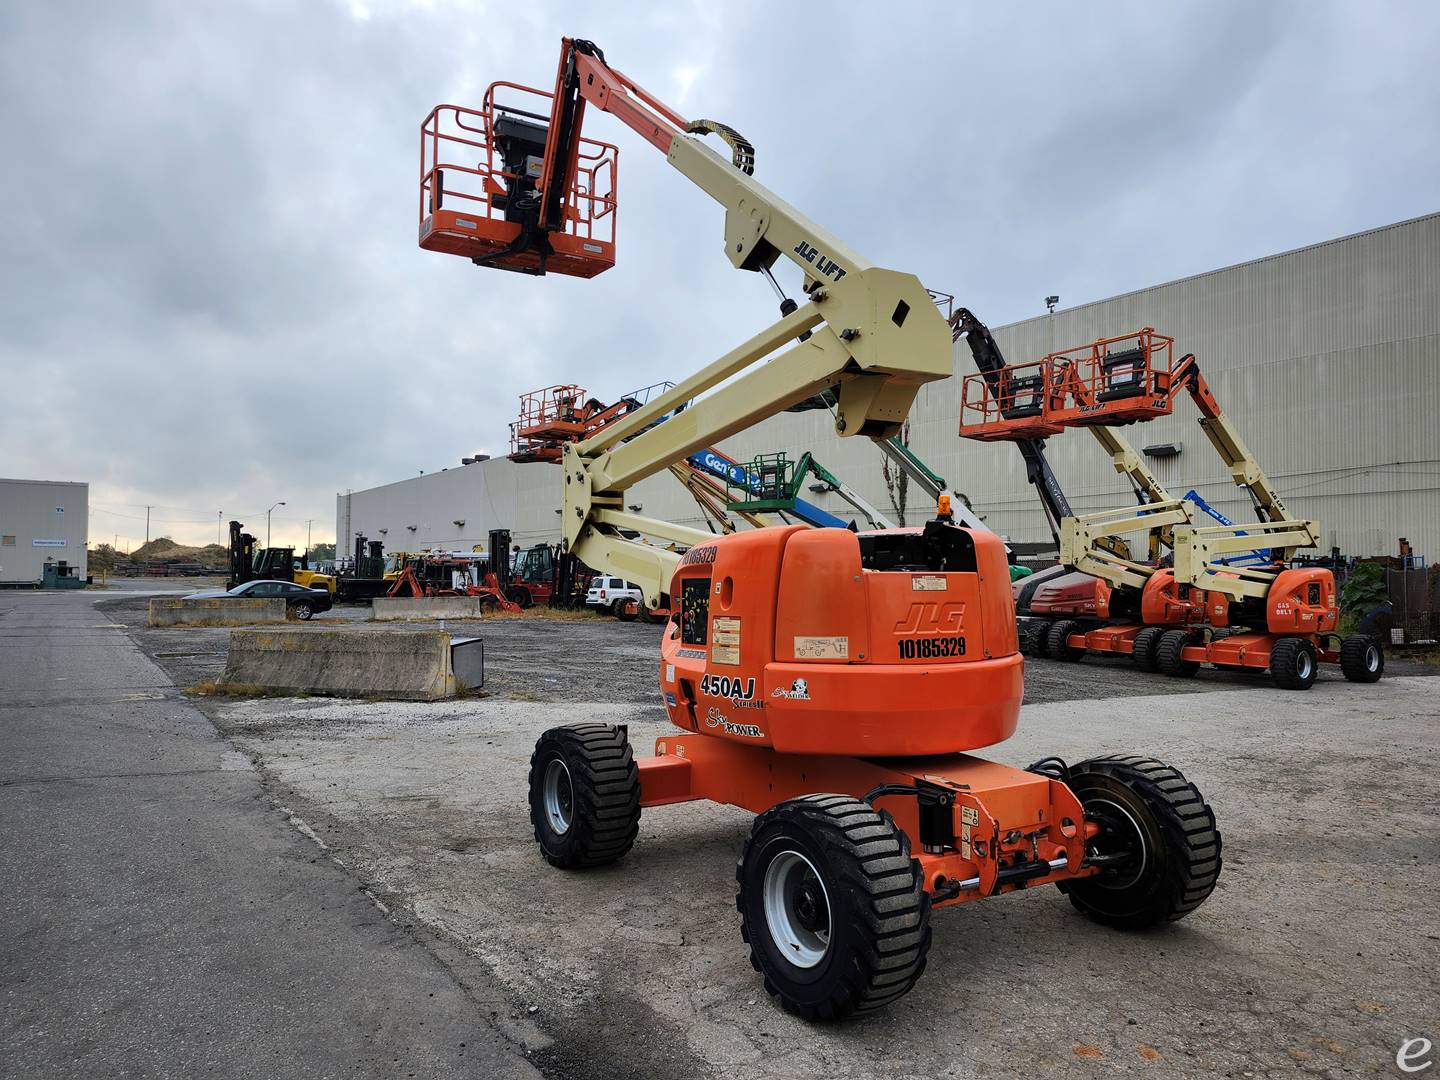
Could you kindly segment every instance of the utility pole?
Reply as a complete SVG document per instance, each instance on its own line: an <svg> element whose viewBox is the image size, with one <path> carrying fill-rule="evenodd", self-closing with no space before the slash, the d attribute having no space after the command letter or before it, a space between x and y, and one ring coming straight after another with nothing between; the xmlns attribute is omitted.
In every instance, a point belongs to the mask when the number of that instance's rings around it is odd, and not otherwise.
<svg viewBox="0 0 1440 1080"><path fill-rule="evenodd" d="M307 519L306 523L307 527L307 538L306 553L307 559L311 548L311 528L313 523L313 519Z"/></svg>
<svg viewBox="0 0 1440 1080"><path fill-rule="evenodd" d="M223 509L217 511L217 544L224 547L223 526Z"/></svg>
<svg viewBox="0 0 1440 1080"><path fill-rule="evenodd" d="M147 512L146 517L146 532L145 543L148 544L150 539L150 516L151 506L147 504L146 509Z"/></svg>

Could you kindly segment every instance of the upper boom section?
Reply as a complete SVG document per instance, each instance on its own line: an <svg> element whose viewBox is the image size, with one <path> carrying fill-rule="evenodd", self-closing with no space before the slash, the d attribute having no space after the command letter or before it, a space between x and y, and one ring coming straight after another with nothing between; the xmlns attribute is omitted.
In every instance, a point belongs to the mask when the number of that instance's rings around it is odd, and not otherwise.
<svg viewBox="0 0 1440 1080"><path fill-rule="evenodd" d="M563 450L565 543L586 562L637 582L653 605L666 590L679 556L633 538L636 532L681 546L710 534L640 517L626 510L625 489L699 450L826 390L834 391L836 433L884 438L897 434L921 385L951 375L950 344L943 319L916 277L874 266L753 178L754 149L729 127L708 120L688 121L610 65L592 43L564 38L554 93L528 92L549 100L549 114L516 112L496 104L494 85L458 144L485 152L484 189L474 202L491 216L466 216L443 208L444 180L434 149L443 140L431 131L432 116L423 132L421 245L469 256L482 265L538 274L551 270L589 278L614 263L614 241L592 242L586 232L614 224L614 149L581 135L587 106L615 116L666 155L670 164L723 206L725 255L738 269L767 272L784 255L804 274L805 301L782 303L782 317L658 397ZM709 148L697 134L717 133L731 148L729 161Z"/></svg>

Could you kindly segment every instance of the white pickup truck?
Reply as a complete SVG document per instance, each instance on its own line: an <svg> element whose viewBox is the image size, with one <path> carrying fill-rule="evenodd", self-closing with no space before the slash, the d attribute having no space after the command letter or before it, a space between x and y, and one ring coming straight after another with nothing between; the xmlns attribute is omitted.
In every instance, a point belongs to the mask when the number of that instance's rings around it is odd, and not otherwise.
<svg viewBox="0 0 1440 1080"><path fill-rule="evenodd" d="M644 601L642 591L631 583L620 578L607 576L597 576L592 581L586 595L586 605L600 609L610 614L620 616L624 610L625 601L634 601L637 606L632 612L643 606Z"/></svg>

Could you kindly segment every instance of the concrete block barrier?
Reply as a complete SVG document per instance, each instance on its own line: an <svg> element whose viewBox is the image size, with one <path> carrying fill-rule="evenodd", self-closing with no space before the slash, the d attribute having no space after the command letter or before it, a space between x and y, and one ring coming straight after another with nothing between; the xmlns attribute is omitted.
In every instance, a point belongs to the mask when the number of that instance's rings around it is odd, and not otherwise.
<svg viewBox="0 0 1440 1080"><path fill-rule="evenodd" d="M439 597L375 598L372 602L372 616L378 621L454 618L482 618L481 597L458 596L453 597Z"/></svg>
<svg viewBox="0 0 1440 1080"><path fill-rule="evenodd" d="M219 684L233 688L252 688L272 692L427 701L455 696L463 686L453 667L451 634L436 630L378 630L317 628L301 630L232 630L227 663Z"/></svg>
<svg viewBox="0 0 1440 1080"><path fill-rule="evenodd" d="M156 627L196 625L213 626L227 626L282 623L286 622L286 602L279 598L196 598L156 597L149 601L148 626Z"/></svg>

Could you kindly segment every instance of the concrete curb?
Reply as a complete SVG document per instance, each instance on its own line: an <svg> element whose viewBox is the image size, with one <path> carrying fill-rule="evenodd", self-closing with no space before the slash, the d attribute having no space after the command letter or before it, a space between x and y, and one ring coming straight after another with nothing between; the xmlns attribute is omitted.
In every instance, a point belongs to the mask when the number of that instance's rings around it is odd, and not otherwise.
<svg viewBox="0 0 1440 1080"><path fill-rule="evenodd" d="M156 597L149 600L148 625L152 627L183 626L226 626L282 623L286 622L286 601L280 598L194 598Z"/></svg>
<svg viewBox="0 0 1440 1080"><path fill-rule="evenodd" d="M372 617L378 621L425 619L481 618L483 613L481 598L468 596L451 597L395 598L377 598L372 601Z"/></svg>
<svg viewBox="0 0 1440 1080"><path fill-rule="evenodd" d="M271 692L424 701L453 697L464 688L454 673L450 633L436 630L373 630L316 628L303 630L231 630L226 668L219 681L220 687L249 688Z"/></svg>

